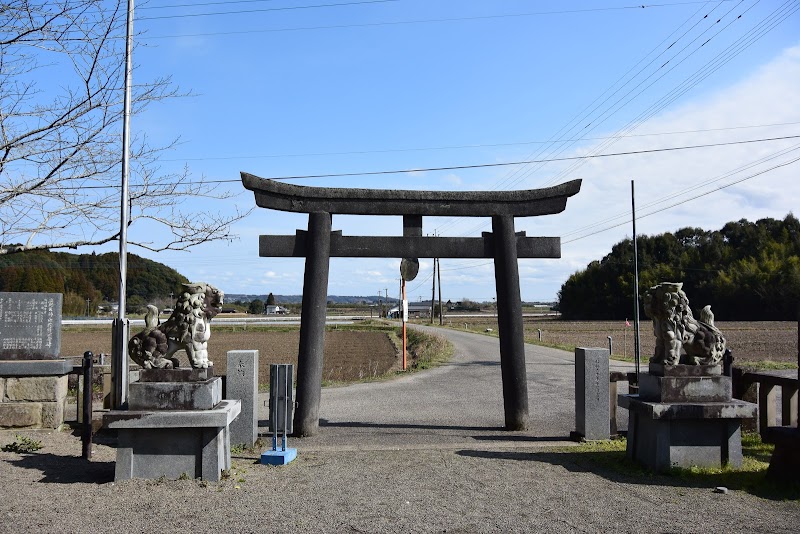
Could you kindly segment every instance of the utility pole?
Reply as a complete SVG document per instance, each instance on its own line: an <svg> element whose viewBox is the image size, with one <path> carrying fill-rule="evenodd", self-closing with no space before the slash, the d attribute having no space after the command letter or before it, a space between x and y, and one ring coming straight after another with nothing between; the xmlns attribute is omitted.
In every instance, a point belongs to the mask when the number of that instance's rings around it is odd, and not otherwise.
<svg viewBox="0 0 800 534"><path fill-rule="evenodd" d="M439 258L436 259L438 280L439 296L438 302L439 308L439 323L441 327L443 324L443 314L442 301L441 278L441 268Z"/></svg>
<svg viewBox="0 0 800 534"><path fill-rule="evenodd" d="M430 324L434 324L435 297L436 285L436 259L434 257L433 262L432 291L431 306Z"/></svg>

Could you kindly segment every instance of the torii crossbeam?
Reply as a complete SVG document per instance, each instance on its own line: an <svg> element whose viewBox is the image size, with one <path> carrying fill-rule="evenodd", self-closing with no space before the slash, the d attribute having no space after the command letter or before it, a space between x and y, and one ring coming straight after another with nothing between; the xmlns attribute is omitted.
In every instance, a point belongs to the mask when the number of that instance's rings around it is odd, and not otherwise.
<svg viewBox="0 0 800 534"><path fill-rule="evenodd" d="M297 186L262 178L243 172L241 176L244 187L254 192L257 206L265 208L309 214L308 231L298 230L295 236L260 236L259 255L263 257L306 257L303 292L294 427L296 436L310 436L318 431L329 263L330 257L461 258L494 258L504 406L506 430L522 430L526 428L528 412L527 382L524 352L524 338L517 258L559 258L561 254L560 237L529 237L514 230L514 217L553 214L564 211L568 198L580 192L581 180L575 180L552 187L530 190L461 192L357 189ZM403 237L343 236L340 231L331 232L332 214L379 215L403 215ZM492 231L477 238L422 237L422 216L492 217Z"/></svg>

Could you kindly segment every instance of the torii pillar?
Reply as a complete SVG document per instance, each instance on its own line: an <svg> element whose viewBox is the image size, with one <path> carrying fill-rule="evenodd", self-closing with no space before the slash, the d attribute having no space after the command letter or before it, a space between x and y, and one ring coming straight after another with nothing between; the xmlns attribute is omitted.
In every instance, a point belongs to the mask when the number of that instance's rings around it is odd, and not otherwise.
<svg viewBox="0 0 800 534"><path fill-rule="evenodd" d="M566 208L567 199L580 191L581 181L576 180L548 188L518 191L445 192L311 187L296 186L262 178L242 172L243 185L254 192L258 207L309 214L308 231L298 230L295 236L260 236L259 255L263 257L306 257L300 336L294 430L297 436L311 436L318 432L329 264L330 257L461 258L493 258L495 266L505 424L506 430L525 430L527 423L528 401L521 300L519 283L518 258L560 258L560 237L527 237L524 232L515 233L514 218L518 216L534 216L558 213ZM333 214L378 215L403 215L404 235L400 237L342 236L340 231L331 231ZM480 238L421 237L422 216L491 217L493 233L484 233Z"/></svg>

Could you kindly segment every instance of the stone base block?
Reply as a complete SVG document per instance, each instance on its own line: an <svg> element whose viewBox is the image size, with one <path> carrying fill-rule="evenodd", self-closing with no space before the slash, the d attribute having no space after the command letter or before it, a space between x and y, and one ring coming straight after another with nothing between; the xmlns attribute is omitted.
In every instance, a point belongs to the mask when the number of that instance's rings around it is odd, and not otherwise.
<svg viewBox="0 0 800 534"><path fill-rule="evenodd" d="M648 373L641 373L639 379L639 395L642 400L659 403L716 402L725 402L731 400L732 394L732 385L730 377L718 375L712 376L659 376Z"/></svg>
<svg viewBox="0 0 800 534"><path fill-rule="evenodd" d="M13 428L40 428L42 425L42 403L26 402L4 402L0 404L0 428L6 429Z"/></svg>
<svg viewBox="0 0 800 534"><path fill-rule="evenodd" d="M661 376L681 377L698 376L709 376L722 375L722 366L718 364L716 365L690 365L686 364L666 365L659 363L650 362L648 368L650 374Z"/></svg>
<svg viewBox="0 0 800 534"><path fill-rule="evenodd" d="M213 365L204 369L186 368L164 369L142 369L140 372L139 382L184 382L205 381L214 377Z"/></svg>
<svg viewBox="0 0 800 534"><path fill-rule="evenodd" d="M46 428L57 429L64 423L64 408L68 385L68 377L64 375L29 376L13 375L0 379L0 428ZM31 362L15 361L14 365L21 366L28 371L33 371L35 366L26 366ZM50 360L34 361L35 364L49 365ZM6 373L15 370L5 366Z"/></svg>
<svg viewBox="0 0 800 534"><path fill-rule="evenodd" d="M55 429L60 427L64 422L64 412L65 402L63 401L51 402L41 402L42 407L41 424L42 428L51 428Z"/></svg>
<svg viewBox="0 0 800 534"><path fill-rule="evenodd" d="M209 410L216 406L222 399L222 377L214 377L207 380L192 382L160 382L142 381L131 383L129 389L128 405L130 410Z"/></svg>
<svg viewBox="0 0 800 534"><path fill-rule="evenodd" d="M68 377L64 375L62 376L44 376L12 377L6 378L5 391L5 400L10 401L57 402L62 401L66 398L68 386Z"/></svg>
<svg viewBox="0 0 800 534"><path fill-rule="evenodd" d="M673 467L720 467L726 465L740 468L742 460L741 439L741 418L753 415L758 408L754 405L740 401L720 403L701 403L687 404L653 403L639 400L636 395L620 395L620 406L629 409L627 456L654 471L663 471Z"/></svg>
<svg viewBox="0 0 800 534"><path fill-rule="evenodd" d="M162 477L176 479L185 476L212 481L220 480L222 471L230 468L230 424L240 412L242 406L238 400L221 402L211 410L193 410L113 411L104 416L104 427L117 431L118 439L115 480L124 480L133 478L156 479Z"/></svg>

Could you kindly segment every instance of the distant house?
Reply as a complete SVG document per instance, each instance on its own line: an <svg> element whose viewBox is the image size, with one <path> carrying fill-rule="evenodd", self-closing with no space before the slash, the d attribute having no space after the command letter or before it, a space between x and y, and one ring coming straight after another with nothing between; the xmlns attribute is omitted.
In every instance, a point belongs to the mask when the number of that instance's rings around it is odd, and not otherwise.
<svg viewBox="0 0 800 534"><path fill-rule="evenodd" d="M410 319L411 318L430 317L431 307L430 301L423 301L419 302L408 302L408 314ZM400 318L401 316L399 306L394 306L388 313L390 318Z"/></svg>
<svg viewBox="0 0 800 534"><path fill-rule="evenodd" d="M280 315L285 314L289 311L287 309L281 306L277 305L265 305L265 314L270 315L276 314Z"/></svg>

